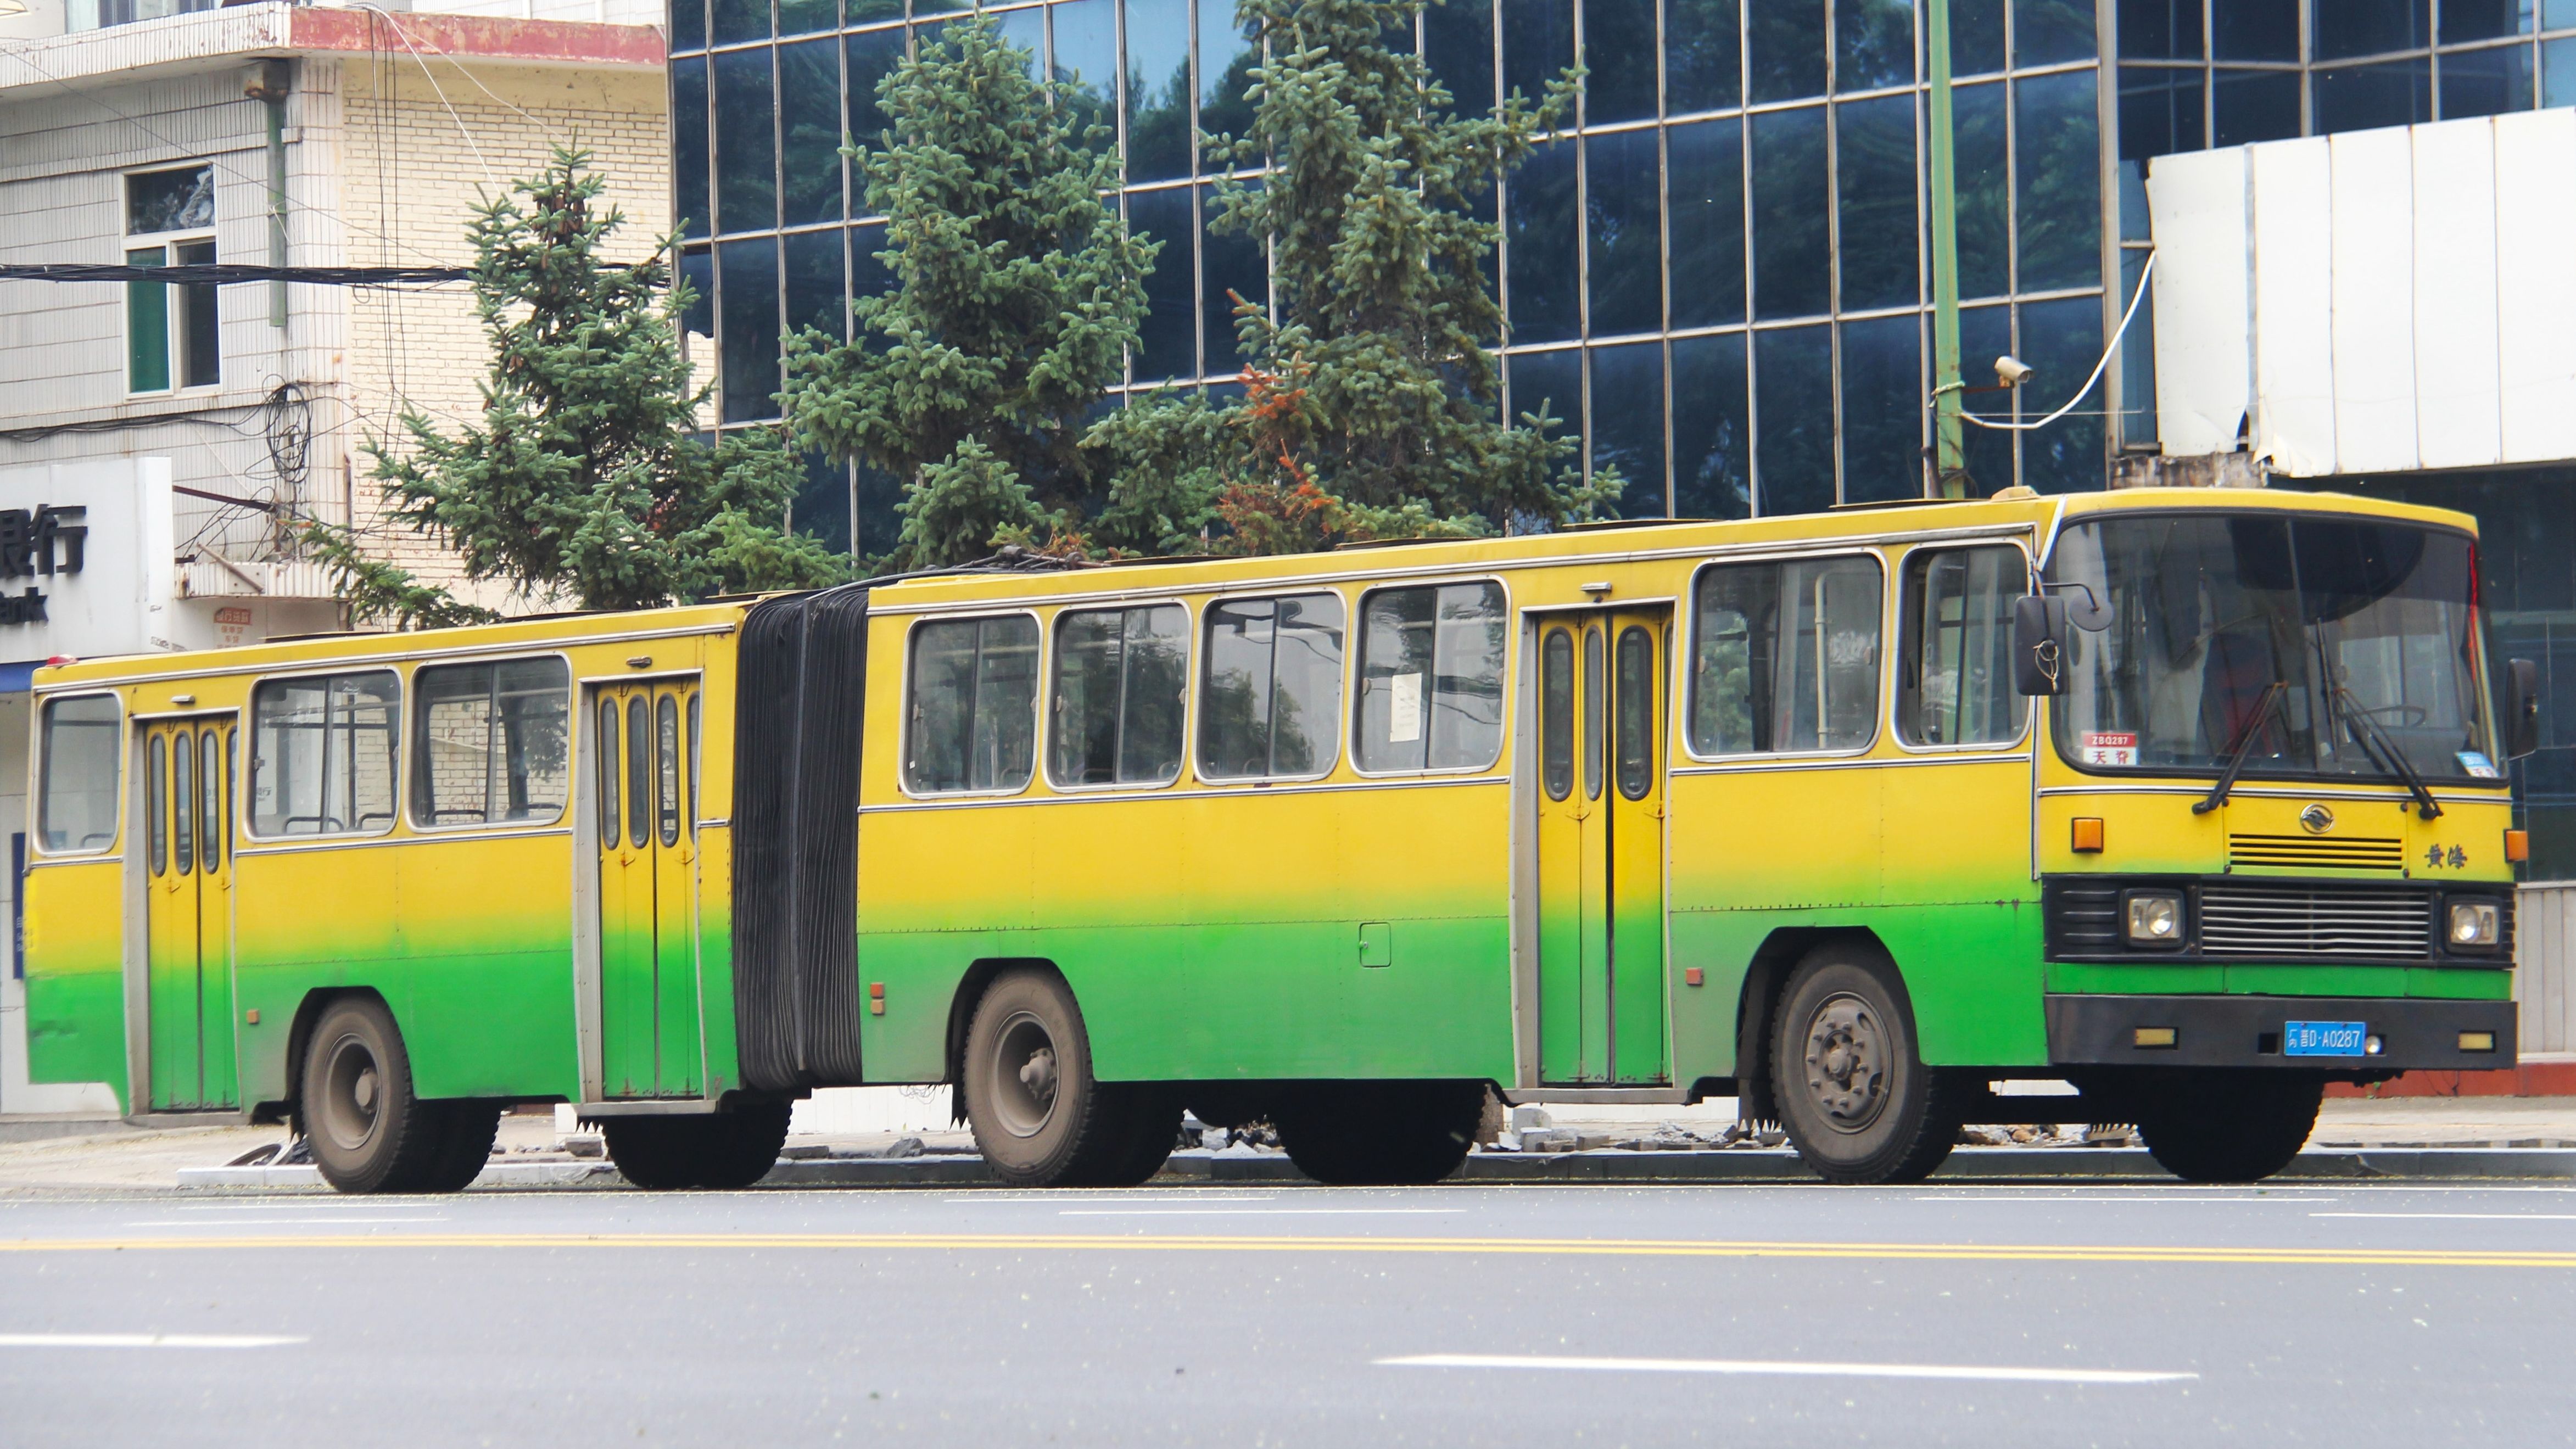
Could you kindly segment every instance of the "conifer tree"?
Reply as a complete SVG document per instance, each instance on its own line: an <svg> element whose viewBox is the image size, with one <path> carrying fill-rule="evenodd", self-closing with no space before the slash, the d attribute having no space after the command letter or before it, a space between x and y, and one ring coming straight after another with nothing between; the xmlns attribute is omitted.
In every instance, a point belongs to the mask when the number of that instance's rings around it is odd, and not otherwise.
<svg viewBox="0 0 2576 1449"><path fill-rule="evenodd" d="M1070 106L1053 107L1028 52L1007 43L989 18L956 21L879 83L880 106L891 126L874 144L843 148L866 179L868 209L887 216L883 256L898 288L854 304L855 340L841 342L809 329L790 341L784 412L799 444L888 473L905 487L896 567L952 564L991 553L995 541L1053 533L1075 545L1102 505L1095 459L1079 446L1091 411L1119 378L1145 304L1141 278L1157 247L1132 236L1103 192L1117 186L1116 162Z"/></svg>
<svg viewBox="0 0 2576 1449"><path fill-rule="evenodd" d="M1223 181L1215 230L1271 240L1276 324L1261 306L1237 306L1237 336L1247 361L1245 398L1216 405L1199 398L1168 398L1103 420L1091 442L1115 460L1112 517L1125 499L1157 500L1134 516L1224 529L1214 546L1236 552L1292 552L1347 539L1478 534L1578 520L1621 487L1614 474L1583 482L1574 447L1532 398L1517 427L1503 424L1495 346L1504 328L1485 270L1499 235L1490 215L1494 185L1568 109L1577 73L1567 72L1537 101L1514 92L1484 116L1463 116L1417 56L1388 47L1390 35L1408 35L1424 0L1241 0L1239 15L1267 38L1269 58L1254 74L1252 121L1243 135L1207 138L1210 159L1237 169L1269 167L1257 182ZM1188 546L1186 535L1166 533L1163 547ZM1144 546L1104 528L1103 540Z"/></svg>
<svg viewBox="0 0 2576 1449"><path fill-rule="evenodd" d="M606 184L583 151L558 148L543 170L483 204L468 229L475 253L470 285L494 354L478 421L451 437L408 406L402 420L411 448L368 441L393 517L454 547L469 578L503 580L525 598L568 596L584 608L639 608L716 593L818 585L846 576L846 562L782 526L799 470L776 430L729 432L711 446L696 435L708 388L691 389L676 330L690 296L668 265L674 237L638 264L609 263L602 254L626 218L597 201ZM391 565L356 569L344 546L333 567L351 593L352 612L408 622L449 622L471 617ZM326 532L311 539L328 560L335 542Z"/></svg>

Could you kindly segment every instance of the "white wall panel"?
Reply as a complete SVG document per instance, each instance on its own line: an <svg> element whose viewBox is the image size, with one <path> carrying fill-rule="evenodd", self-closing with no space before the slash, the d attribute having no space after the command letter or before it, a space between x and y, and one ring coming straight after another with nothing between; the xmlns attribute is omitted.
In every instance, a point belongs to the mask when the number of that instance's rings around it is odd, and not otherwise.
<svg viewBox="0 0 2576 1449"><path fill-rule="evenodd" d="M2486 466L2501 457L2496 270L2496 198L2492 126L2479 121L2408 128L2414 149L2415 211L2416 396L2420 454L2425 468Z"/></svg>
<svg viewBox="0 0 2576 1449"><path fill-rule="evenodd" d="M2576 112L2564 108L2500 116L2494 119L2499 368L2502 459L2507 463L2576 458L2576 324L2576 169Z"/></svg>
<svg viewBox="0 0 2576 1449"><path fill-rule="evenodd" d="M2153 298L2160 439L2166 454L2185 455L2230 451L2252 402L2251 301L2249 284L2245 152L2234 149L2153 158L2147 188L2159 254Z"/></svg>
<svg viewBox="0 0 2576 1449"><path fill-rule="evenodd" d="M2277 468L2301 477L2336 473L2335 371L2333 353L2333 271L2317 262L2332 255L2332 185L2329 143L2320 138L2250 147L2254 311L2261 322L2254 345L2255 410L2252 451L2270 457Z"/></svg>
<svg viewBox="0 0 2576 1449"><path fill-rule="evenodd" d="M2415 366L2412 154L2404 131L2392 129L2346 133L2329 138L2333 201L2330 255L2319 260L2332 276L2337 450L2339 466L2350 472L2404 470L2419 467L2414 406Z"/></svg>

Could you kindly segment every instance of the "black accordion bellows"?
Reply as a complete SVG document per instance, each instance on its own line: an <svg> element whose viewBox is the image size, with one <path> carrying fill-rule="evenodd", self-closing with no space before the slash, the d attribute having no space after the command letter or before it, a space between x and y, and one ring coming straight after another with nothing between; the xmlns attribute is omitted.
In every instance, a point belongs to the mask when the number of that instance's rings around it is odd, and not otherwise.
<svg viewBox="0 0 2576 1449"><path fill-rule="evenodd" d="M740 1068L745 1086L770 1091L859 1083L861 1005L855 950L857 835L866 657L867 587L856 585L762 601L746 617L739 648L733 828L733 966Z"/></svg>

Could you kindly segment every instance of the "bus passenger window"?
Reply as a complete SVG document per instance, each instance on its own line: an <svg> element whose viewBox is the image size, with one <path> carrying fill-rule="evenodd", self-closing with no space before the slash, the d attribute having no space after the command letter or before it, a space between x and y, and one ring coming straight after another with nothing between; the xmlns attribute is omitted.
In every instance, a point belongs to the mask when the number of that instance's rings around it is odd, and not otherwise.
<svg viewBox="0 0 2576 1449"><path fill-rule="evenodd" d="M422 667L415 676L416 723L411 788L412 823L419 827L552 822L561 816L569 791L569 667L561 658Z"/></svg>
<svg viewBox="0 0 2576 1449"><path fill-rule="evenodd" d="M1603 778L1603 704L1606 694L1604 674L1603 642L1601 630L1596 626L1584 630L1584 667L1583 752L1584 793L1587 801L1601 798Z"/></svg>
<svg viewBox="0 0 2576 1449"><path fill-rule="evenodd" d="M1176 604L1118 610L1067 612L1058 619L1051 710L1050 775L1056 785L1165 784L1180 773L1188 629L1187 610Z"/></svg>
<svg viewBox="0 0 2576 1449"><path fill-rule="evenodd" d="M1542 647L1542 697L1543 783L1550 800L1565 801L1572 789L1574 742L1573 635L1560 626L1549 630Z"/></svg>
<svg viewBox="0 0 2576 1449"><path fill-rule="evenodd" d="M1694 657L1688 718L1691 746L1705 755L1865 749L1876 734L1883 584L1875 558L1860 556L1712 567L1702 572L1694 594Z"/></svg>
<svg viewBox="0 0 2576 1449"><path fill-rule="evenodd" d="M2012 602L2028 591L2028 568L2018 548L1992 547L1916 552L1906 560L1903 622L1904 656L1899 679L1898 726L1909 743L1932 745L1994 744L2015 741L2023 731L2028 701L2014 689L2010 651Z"/></svg>
<svg viewBox="0 0 2576 1449"><path fill-rule="evenodd" d="M1242 779L1320 775L1331 768L1336 752L1342 687L1344 605L1338 594L1321 593L1259 599L1234 599L1211 604L1206 609L1198 767L1207 779Z"/></svg>
<svg viewBox="0 0 2576 1449"><path fill-rule="evenodd" d="M117 699L107 694L48 700L43 711L43 757L39 806L41 847L49 853L103 849L115 843L120 760L121 717Z"/></svg>
<svg viewBox="0 0 2576 1449"><path fill-rule="evenodd" d="M1034 619L1019 615L921 624L913 635L905 769L906 785L915 792L1018 791L1029 783L1034 768L1038 630Z"/></svg>
<svg viewBox="0 0 2576 1449"><path fill-rule="evenodd" d="M1499 758L1502 736L1502 677L1505 649L1506 610L1502 587L1492 582L1378 590L1364 598L1362 609L1356 754L1360 768L1383 771L1485 769Z"/></svg>
<svg viewBox="0 0 2576 1449"><path fill-rule="evenodd" d="M399 680L391 670L261 683L254 692L250 819L256 836L380 834L392 829L395 807L395 754L400 722Z"/></svg>

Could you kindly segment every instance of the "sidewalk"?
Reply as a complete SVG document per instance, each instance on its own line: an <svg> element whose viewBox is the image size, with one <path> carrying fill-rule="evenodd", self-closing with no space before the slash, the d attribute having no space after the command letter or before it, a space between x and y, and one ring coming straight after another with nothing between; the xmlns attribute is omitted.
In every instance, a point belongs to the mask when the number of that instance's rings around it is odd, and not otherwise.
<svg viewBox="0 0 2576 1449"><path fill-rule="evenodd" d="M2329 1100L2294 1176L2515 1176L2576 1179L2576 1098L2415 1098ZM280 1127L224 1127L150 1131L0 1144L0 1194L172 1191L186 1169L192 1187L284 1187L317 1185L309 1168L210 1170L285 1135ZM1465 1180L1546 1181L1645 1180L1680 1181L1803 1180L1809 1175L1785 1148L1631 1151L1605 1146L1582 1151L1477 1152L1461 1175ZM786 1185L965 1184L990 1181L965 1131L797 1136L769 1182ZM1944 1170L1944 1177L2164 1177L2141 1150L2080 1145L2069 1137L2051 1145L1962 1147ZM605 1162L563 1151L548 1117L504 1117L494 1166L480 1186L622 1186ZM1665 1123L1699 1139L1715 1139L1734 1119L1731 1101L1688 1108L1568 1108L1552 1125L1584 1142L1678 1140ZM1169 1175L1186 1181L1295 1181L1297 1175L1282 1153L1241 1148L1176 1154Z"/></svg>

